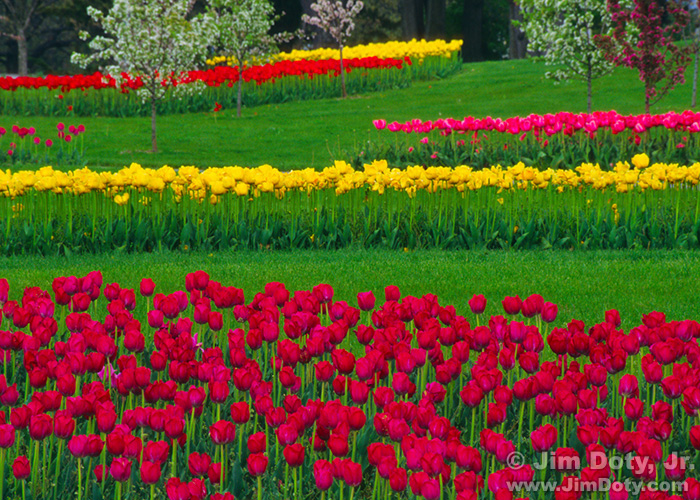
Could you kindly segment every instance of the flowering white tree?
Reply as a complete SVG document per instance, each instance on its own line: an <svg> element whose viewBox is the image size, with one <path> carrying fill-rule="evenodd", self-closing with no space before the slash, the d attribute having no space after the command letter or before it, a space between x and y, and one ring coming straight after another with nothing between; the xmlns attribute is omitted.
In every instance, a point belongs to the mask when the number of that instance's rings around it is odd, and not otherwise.
<svg viewBox="0 0 700 500"><path fill-rule="evenodd" d="M361 0L348 0L345 4L339 0L319 0L318 2L312 3L310 7L317 14L314 16L309 16L305 14L302 17L302 21L310 25L316 26L330 35L339 44L339 49L341 80L341 89L343 97L347 97L345 82L345 75L343 63L343 47L354 29L354 19L364 6Z"/></svg>
<svg viewBox="0 0 700 500"><path fill-rule="evenodd" d="M602 51L594 44L594 36L600 34L608 34L612 32L612 21L606 7L606 0L519 0L524 20L522 25L529 42L528 50L542 54L547 66L558 66L554 70L545 72L545 76L559 82L573 78L583 80L587 86L587 107L589 114L592 109L592 81L611 72L614 65L607 61Z"/></svg>
<svg viewBox="0 0 700 500"><path fill-rule="evenodd" d="M206 41L199 19L187 20L195 0L114 0L114 5L106 14L92 7L88 7L88 14L104 30L104 35L94 37L89 44L92 54L74 53L70 60L83 68L94 62L107 62L103 70L115 78L119 84L128 77L142 80L143 86L138 91L145 101L150 101L152 129L152 151L157 153L156 128L156 104L164 97L168 86L176 86L178 81L186 72L204 61L206 54ZM177 87L193 90L192 84ZM83 33L83 38L87 39L88 35Z"/></svg>
<svg viewBox="0 0 700 500"><path fill-rule="evenodd" d="M219 54L233 58L238 66L239 70L239 76L237 88L237 116L241 117L242 85L242 74L246 64L254 60L258 61L268 59L270 55L276 51L275 38L268 33L276 20L273 5L267 0L210 0L207 9L202 18L206 27L209 44L215 48Z"/></svg>

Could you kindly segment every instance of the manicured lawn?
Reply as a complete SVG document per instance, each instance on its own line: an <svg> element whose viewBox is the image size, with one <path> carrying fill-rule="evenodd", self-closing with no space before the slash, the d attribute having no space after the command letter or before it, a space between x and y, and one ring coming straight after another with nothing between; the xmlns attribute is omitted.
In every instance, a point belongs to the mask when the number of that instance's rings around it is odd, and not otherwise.
<svg viewBox="0 0 700 500"><path fill-rule="evenodd" d="M356 294L361 291L373 290L379 301L383 301L383 288L390 284L398 285L404 295L436 294L442 305L453 304L461 315L467 313L467 300L475 293L483 293L488 299L487 315L503 313L500 302L504 296L518 294L523 298L535 292L560 306L556 325L562 326L573 318L584 320L588 326L603 320L604 311L613 308L620 310L625 330L640 324L642 314L657 310L665 312L669 319L700 319L700 303L697 299L697 277L700 273L700 254L684 252L491 252L487 253L427 251L413 252L371 251L301 251L297 252L228 252L212 254L184 253L84 256L80 260L60 258L0 258L1 276L10 280L10 298L17 299L25 286L39 286L50 291L51 281L55 276L82 275L93 269L101 269L106 283L117 282L124 287L138 288L141 278L152 277L157 285L156 291L169 292L184 288L185 274L200 269L209 272L212 278L225 285L243 287L247 303L270 281L282 281L289 290L308 289L319 283L330 283L336 291L336 300L345 300L356 306Z"/></svg>
<svg viewBox="0 0 700 500"><path fill-rule="evenodd" d="M222 166L227 165L256 166L267 163L279 168L326 167L336 159L347 159L357 143L378 137L371 122L378 118L401 121L417 118L425 120L443 117L526 115L530 113L585 112L585 88L582 82L558 85L544 78L545 65L528 60L467 64L460 73L440 81L414 83L410 88L353 96L347 99L330 99L269 105L245 109L241 118L235 118L235 110L207 113L162 116L158 118L159 154L145 152L150 149L150 118L136 118L0 116L0 125L8 128L15 124L35 127L41 136L54 136L56 123L85 124L85 163L92 168L117 168L135 162L148 166L172 165ZM634 113L643 113L643 88L635 72L620 68L611 75L594 82L594 109ZM670 93L652 112L684 111L690 107L691 82Z"/></svg>

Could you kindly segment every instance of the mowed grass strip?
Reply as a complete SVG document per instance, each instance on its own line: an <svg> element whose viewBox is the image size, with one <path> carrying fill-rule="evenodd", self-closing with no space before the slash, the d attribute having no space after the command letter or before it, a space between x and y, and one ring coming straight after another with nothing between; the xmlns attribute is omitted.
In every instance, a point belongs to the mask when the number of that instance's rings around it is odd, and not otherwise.
<svg viewBox="0 0 700 500"><path fill-rule="evenodd" d="M56 123L85 124L85 164L92 168L119 168L134 162L150 167L192 165L200 167L237 165L251 167L267 164L283 169L314 167L318 169L331 165L334 159L349 159L349 153L366 140L393 140L391 133L375 131L371 121L381 118L391 121L404 121L415 118L434 120L441 117L490 116L503 118L533 113L582 112L586 109L586 93L584 84L578 81L558 85L544 78L545 64L530 60L465 64L461 72L442 80L413 83L410 88L363 94L345 99L333 98L245 108L241 118L235 118L235 110L226 109L219 112L159 116L157 121L159 153L150 154L150 118L57 117L0 115L0 125L8 129L13 125L35 127L42 138L56 138ZM636 73L627 69L618 69L610 75L594 82L593 110L614 110L627 114L643 113L643 86ZM672 92L651 110L656 113L672 110L681 111L690 108L692 71L687 71L689 82ZM8 146L10 139L6 136L0 147Z"/></svg>
<svg viewBox="0 0 700 500"><path fill-rule="evenodd" d="M625 330L640 324L642 315L654 310L665 312L669 320L700 319L700 303L697 299L697 278L700 274L700 254L685 252L488 252L454 252L432 251L400 252L372 251L221 252L215 254L193 253L171 253L140 255L108 254L97 256L84 256L79 259L26 257L0 259L0 276L10 280L10 299L19 300L24 287L37 286L49 291L54 277L71 275L82 276L94 269L101 269L106 283L117 282L123 287L138 289L141 278L152 278L157 283L156 292L168 293L184 288L186 274L202 268L223 285L243 288L247 303L271 281L283 281L289 290L308 290L320 283L330 283L335 289L335 300L344 300L355 307L357 292L373 290L380 304L384 299L383 288L390 284L399 286L403 295L437 294L441 305L452 304L475 324L466 302L475 293L484 294L488 300L486 315L503 314L501 301L505 296L518 294L523 298L536 292L559 306L559 316L554 326L563 326L573 318L584 320L587 326L602 321L606 310L619 309ZM137 300L136 316L145 321L145 301ZM99 310L106 313L106 302L102 298Z"/></svg>

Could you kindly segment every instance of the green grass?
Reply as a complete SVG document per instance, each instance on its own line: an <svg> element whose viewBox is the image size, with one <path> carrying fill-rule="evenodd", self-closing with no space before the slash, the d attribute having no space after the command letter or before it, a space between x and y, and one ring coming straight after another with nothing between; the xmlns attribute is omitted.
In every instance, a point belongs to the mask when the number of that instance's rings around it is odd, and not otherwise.
<svg viewBox="0 0 700 500"><path fill-rule="evenodd" d="M157 283L156 291L167 293L184 288L185 274L200 269L206 270L212 278L225 285L243 287L247 303L270 281L284 282L290 291L308 289L319 283L330 283L336 291L336 300L345 300L356 306L356 293L372 289L380 304L383 300L383 288L390 284L399 285L403 295L437 294L441 305L454 304L459 314L468 314L467 300L475 293L483 293L488 299L487 314L503 314L500 302L505 296L518 294L523 298L534 292L559 305L559 316L555 325L562 326L573 318L584 320L588 326L603 320L605 310L616 308L620 311L625 330L640 324L642 314L657 310L665 312L669 320L700 319L700 303L697 299L697 277L700 273L700 254L677 252L492 252L488 253L428 251L413 252L371 251L299 251L295 252L223 252L215 254L175 253L132 255L109 254L83 257L78 261L61 258L0 258L1 275L10 281L10 298L18 300L24 287L35 286L50 290L52 279L57 276L82 275L94 269L102 270L106 283L117 282L124 287L137 289L141 278L150 277ZM144 301L138 301L137 317L144 313ZM104 301L100 307L101 314L105 312Z"/></svg>
<svg viewBox="0 0 700 500"><path fill-rule="evenodd" d="M367 94L346 99L328 99L270 105L244 109L242 118L235 118L235 110L224 110L220 112L162 116L158 118L159 154L150 154L150 118L64 118L66 124L84 124L88 130L85 136L85 163L92 168L119 167L135 162L146 166L179 165L216 166L232 165L257 166L267 163L282 169L306 167L324 168L335 159L345 159L358 142L377 137L371 121L378 118L401 121L417 118L425 120L443 117L486 116L509 116L564 111L585 112L585 88L582 82L558 85L544 78L545 65L528 60L466 64L458 74L440 81L414 83L410 88ZM594 82L594 109L634 113L643 113L643 88L635 71L619 69L612 74ZM38 135L48 138L55 135L55 125L61 118L30 116L0 116L0 125L9 129L13 124L36 127ZM651 110L657 112L688 110L691 100L691 82L674 91ZM5 138L0 149L7 147L9 140ZM692 67L687 74L692 79Z"/></svg>

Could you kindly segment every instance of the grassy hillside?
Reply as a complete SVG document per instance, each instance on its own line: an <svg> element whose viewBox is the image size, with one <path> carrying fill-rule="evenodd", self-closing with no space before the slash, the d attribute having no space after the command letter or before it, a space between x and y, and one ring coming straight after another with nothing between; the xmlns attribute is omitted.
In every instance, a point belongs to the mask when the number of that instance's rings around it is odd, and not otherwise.
<svg viewBox="0 0 700 500"><path fill-rule="evenodd" d="M444 80L414 83L410 88L355 96L345 99L330 99L269 105L245 109L241 118L235 118L235 110L223 110L217 114L207 113L161 116L158 120L159 154L150 154L150 118L64 118L66 124L84 123L88 132L84 135L86 154L85 163L92 168L119 167L135 162L150 166L174 165L220 166L229 165L256 166L267 163L279 168L325 167L335 159L344 159L357 142L377 137L371 121L379 118L402 121L414 118L435 119L442 117L487 116L508 116L562 111L583 112L586 105L584 84L580 82L558 85L544 78L545 65L529 60L466 64L461 72ZM643 113L643 87L634 71L619 69L612 74L594 82L594 109L634 113ZM0 116L0 125L8 128L15 124L35 127L39 135L48 137L55 134L56 117L19 116ZM652 112L689 109L691 99L691 82L670 93Z"/></svg>

